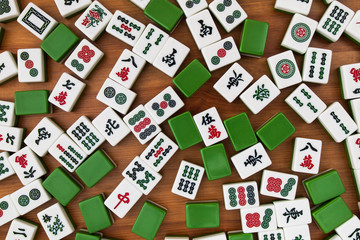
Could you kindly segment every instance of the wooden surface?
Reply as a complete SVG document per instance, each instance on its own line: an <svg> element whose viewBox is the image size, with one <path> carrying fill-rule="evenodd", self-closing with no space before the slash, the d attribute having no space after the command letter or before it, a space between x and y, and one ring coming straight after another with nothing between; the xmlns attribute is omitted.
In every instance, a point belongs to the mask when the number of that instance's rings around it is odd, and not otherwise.
<svg viewBox="0 0 360 240"><path fill-rule="evenodd" d="M294 137L305 137L321 139L323 143L320 172L331 168L337 169L347 190L343 197L353 213L358 214L357 198L349 166L347 162L344 145L335 143L326 133L317 120L308 126L291 108L285 104L284 100L296 87L290 87L282 90L281 95L257 115L253 115L238 98L231 105L212 88L214 84L229 67L225 67L214 72L210 80L188 100L174 87L186 104L177 114L190 110L193 115L215 105L223 120L243 112L247 113L255 130L276 113L283 112L296 127L296 133L269 154L273 163L268 169L291 173L290 168ZM232 176L210 182L204 175L196 200L217 200L220 204L221 226L215 229L187 229L185 221L185 204L188 200L170 192L181 160L184 159L197 164L203 165L199 150L205 146L201 143L183 151L179 150L161 171L163 179L149 195L143 196L126 216L123 220L116 217L113 226L102 231L103 236L128 240L142 239L130 231L145 200L149 199L167 208L168 212L155 239L163 239L166 234L183 234L191 237L218 231L229 231L241 229L239 211L226 211L223 202L222 183L242 181L231 163ZM45 116L51 117L65 130L83 114L93 120L106 106L94 98L123 50L132 47L105 33L95 44L105 53L105 58L85 82L88 86L74 111L67 113L55 107L53 113ZM260 59L245 57L238 61L256 80L264 74L270 75L266 62L266 58L286 50L279 46L292 16L273 10L275 0L238 0L251 19L269 22L270 28L264 57ZM117 164L117 168L91 189L85 188L67 207L78 229L86 228L78 206L78 202L101 193L108 196L124 177L120 175L129 162L146 148L131 133L118 145L112 148L107 142L101 146ZM341 99L337 68L342 65L360 62L359 47L344 36L337 42L331 44L315 33L311 46L331 49L333 53L332 67L329 83L325 85L309 84L310 88L328 105L338 100L349 111L347 103ZM148 101L169 85L174 86L171 79L148 63L133 88L138 95L131 109ZM47 57L48 83L24 84L14 79L0 86L0 100L14 101L14 92L20 90L46 89L51 91L62 73L66 72L73 74L64 66ZM5 35L1 46L1 50L9 50L13 53L22 48L39 48L41 41L15 21L0 25L5 28ZM183 18L171 36L190 47L191 51L180 70L197 57L205 65L203 57L197 47ZM105 7L114 12L118 9L146 24L150 22L140 9L127 0L101 0ZM86 37L73 25L80 14L68 19L62 18L53 0L34 0L33 2L57 20L64 23L81 38ZM1 181L0 198L15 191L22 186L16 175ZM17 126L27 128L27 135L45 115L21 116ZM309 17L319 21L326 7L320 0L314 0ZM239 46L242 26L238 27L229 34L215 21L222 37L233 36ZM37 222L36 214L57 201L54 199L25 215L24 218ZM48 154L43 158L50 172L61 164ZM323 239L325 236L313 222L310 226L312 239ZM360 0L342 0L342 2L355 11L360 8ZM236 154L229 138L224 143L229 157ZM0 239L5 239L10 223L0 227ZM165 121L161 126L165 134L174 139L168 125ZM307 196L301 183L298 187L297 197ZM245 180L255 180L260 184L261 172ZM274 198L261 196L261 204L272 202ZM37 239L47 239L45 232L40 228ZM303 56L295 55L301 70ZM30 1L20 1L23 9ZM310 176L305 174L298 174L301 180ZM65 239L74 239L74 233Z"/></svg>

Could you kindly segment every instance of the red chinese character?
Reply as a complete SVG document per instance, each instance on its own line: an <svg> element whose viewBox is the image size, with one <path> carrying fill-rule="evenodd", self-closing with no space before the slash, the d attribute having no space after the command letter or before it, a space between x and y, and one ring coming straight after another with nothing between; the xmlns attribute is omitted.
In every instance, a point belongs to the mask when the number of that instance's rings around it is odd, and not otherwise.
<svg viewBox="0 0 360 240"><path fill-rule="evenodd" d="M1 133L0 135L0 143L3 139Z"/></svg>
<svg viewBox="0 0 360 240"><path fill-rule="evenodd" d="M305 168L308 168L310 171L314 166L314 164L312 164L312 159L311 155L306 155L308 156L305 156L303 160L305 161L299 165L303 167Z"/></svg>
<svg viewBox="0 0 360 240"><path fill-rule="evenodd" d="M360 138L358 138L355 143L355 144L359 145L359 149L360 147Z"/></svg>
<svg viewBox="0 0 360 240"><path fill-rule="evenodd" d="M85 18L82 23L82 25L87 26L87 24L91 23L90 22L90 21L86 15Z"/></svg>
<svg viewBox="0 0 360 240"><path fill-rule="evenodd" d="M360 81L360 67L359 69L353 68L350 70L350 74L354 75L353 76L353 80L356 82Z"/></svg>
<svg viewBox="0 0 360 240"><path fill-rule="evenodd" d="M117 72L116 75L122 79L122 81L124 81L128 80L128 74L130 71L130 70L127 66L127 68L125 67L121 69L121 72Z"/></svg>
<svg viewBox="0 0 360 240"><path fill-rule="evenodd" d="M15 162L18 163L19 163L19 164L22 168L26 168L27 164L28 165L26 157L28 156L26 154L22 154L24 155L18 156L16 157Z"/></svg>
<svg viewBox="0 0 360 240"><path fill-rule="evenodd" d="M60 105L62 105L66 104L66 100L65 102L67 96L67 92L62 91L62 92L59 93L59 96L55 96L54 99L59 102Z"/></svg>
<svg viewBox="0 0 360 240"><path fill-rule="evenodd" d="M219 131L217 131L216 127L213 125L211 125L208 130L208 132L210 135L209 134L209 139L219 138L221 134L221 132Z"/></svg>

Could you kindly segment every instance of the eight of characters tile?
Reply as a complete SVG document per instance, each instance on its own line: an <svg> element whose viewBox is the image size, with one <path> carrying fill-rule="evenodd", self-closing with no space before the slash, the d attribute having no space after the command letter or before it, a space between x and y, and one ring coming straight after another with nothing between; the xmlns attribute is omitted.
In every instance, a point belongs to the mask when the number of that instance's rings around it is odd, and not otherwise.
<svg viewBox="0 0 360 240"><path fill-rule="evenodd" d="M144 144L150 140L158 134L161 130L161 129L153 119L147 111L143 105L140 105L137 107L129 113L123 118L124 122L125 122L141 144Z"/></svg>
<svg viewBox="0 0 360 240"><path fill-rule="evenodd" d="M352 113L353 119L357 125L358 126L358 130L356 131L360 132L360 102L360 98L356 99L353 99L349 101L350 108Z"/></svg>
<svg viewBox="0 0 360 240"><path fill-rule="evenodd" d="M319 48L309 47L304 57L302 76L304 82L308 82L322 84L327 84L329 79L332 57L332 51L327 49L323 49Z"/></svg>
<svg viewBox="0 0 360 240"><path fill-rule="evenodd" d="M12 221L7 234L5 240L34 240L39 227L37 224L34 224L28 221L27 221L17 218Z"/></svg>
<svg viewBox="0 0 360 240"><path fill-rule="evenodd" d="M0 99L0 125L3 126L12 127L14 126L16 121L15 109L15 105L13 102L5 101L1 101Z"/></svg>
<svg viewBox="0 0 360 240"><path fill-rule="evenodd" d="M283 240L284 238L284 233L282 229L278 229L274 230L262 232L259 232L258 235L258 240L267 240L271 239L276 240L274 239Z"/></svg>
<svg viewBox="0 0 360 240"><path fill-rule="evenodd" d="M293 52L289 50L273 56L268 58L267 61L271 73L278 88L281 89L300 83L302 80Z"/></svg>
<svg viewBox="0 0 360 240"><path fill-rule="evenodd" d="M104 203L107 208L109 209L120 218L123 218L128 212L136 203L140 198L143 195L141 191L140 191L131 183L126 179L123 179L120 183L113 191L105 201Z"/></svg>
<svg viewBox="0 0 360 240"><path fill-rule="evenodd" d="M130 89L133 85L142 71L146 63L146 61L145 60L134 53L127 49L124 49L124 50L111 71L109 75L109 77L122 85L127 88Z"/></svg>
<svg viewBox="0 0 360 240"><path fill-rule="evenodd" d="M57 7L62 17L66 17L64 18L70 17L82 10L88 7L92 2L91 0L83 0L79 1L71 0L54 0Z"/></svg>
<svg viewBox="0 0 360 240"><path fill-rule="evenodd" d="M254 83L245 91L240 95L240 98L253 114L257 114L258 113L262 110L269 104L279 95L280 95L280 91L276 85L272 82L268 76L264 75L260 78Z"/></svg>
<svg viewBox="0 0 360 240"><path fill-rule="evenodd" d="M291 13L299 13L307 16L309 14L312 4L313 0L300 0L302 1L294 0L276 0L276 2L274 8L279 10Z"/></svg>
<svg viewBox="0 0 360 240"><path fill-rule="evenodd" d="M20 150L22 143L24 130L23 128L11 127L0 126L0 150L12 152L16 152Z"/></svg>
<svg viewBox="0 0 360 240"><path fill-rule="evenodd" d="M327 132L328 132L335 142L339 143L346 139L349 136L358 129L357 125L343 107L339 102L333 102L318 118L318 119Z"/></svg>
<svg viewBox="0 0 360 240"><path fill-rule="evenodd" d="M0 54L0 84L1 84L11 79L17 75L18 73L17 63L16 62L12 53L8 51L5 51Z"/></svg>
<svg viewBox="0 0 360 240"><path fill-rule="evenodd" d="M208 7L207 1L205 0L177 0L177 1L179 5L182 9L186 17L189 17L200 11L201 11Z"/></svg>
<svg viewBox="0 0 360 240"><path fill-rule="evenodd" d="M155 59L153 63L153 67L154 66L166 74L171 77L173 77L189 53L190 49L182 43L171 37L169 37L164 46L159 53Z"/></svg>
<svg viewBox="0 0 360 240"><path fill-rule="evenodd" d="M134 46L135 44L139 39L141 35L145 28L145 25L137 20L122 12L118 10L117 10L112 17L109 23L106 28L106 32L107 32L122 41L130 45L130 46Z"/></svg>
<svg viewBox="0 0 360 240"><path fill-rule="evenodd" d="M166 88L147 103L145 105L146 110L147 110L156 122L157 124L161 124L176 112L184 106L184 103L171 86L170 86Z"/></svg>
<svg viewBox="0 0 360 240"><path fill-rule="evenodd" d="M169 37L169 35L154 25L152 24L148 24L147 26L136 43L133 48L133 52L135 53L150 63L153 63L156 57L159 53L165 44L165 43Z"/></svg>
<svg viewBox="0 0 360 240"><path fill-rule="evenodd" d="M18 211L15 206L15 205L11 199L10 195L9 195L2 197L0 200L0 211L1 215L0 220L0 226L1 226L20 216L19 212Z"/></svg>
<svg viewBox="0 0 360 240"><path fill-rule="evenodd" d="M354 15L354 11L349 8L343 4L337 1L333 1L329 6L325 12L320 20L318 25L316 31L331 42L336 42L340 37L345 30Z"/></svg>
<svg viewBox="0 0 360 240"><path fill-rule="evenodd" d="M240 94L250 83L253 79L253 77L241 66L237 63L235 62L213 86L216 91L230 103L232 103Z"/></svg>
<svg viewBox="0 0 360 240"><path fill-rule="evenodd" d="M0 22L10 21L11 20L19 16L20 12L19 5L17 0L4 0L6 1L2 1L2 9L0 12Z"/></svg>
<svg viewBox="0 0 360 240"><path fill-rule="evenodd" d="M45 61L44 54L41 48L35 48L31 49L19 49L17 53L18 71L18 81L21 82L29 83L36 82L45 82Z"/></svg>
<svg viewBox="0 0 360 240"><path fill-rule="evenodd" d="M309 224L312 222L311 210L309 200L304 197L302 198L298 198L294 200L290 200L274 201L273 203L275 207L278 227L285 227Z"/></svg>
<svg viewBox="0 0 360 240"><path fill-rule="evenodd" d="M291 200L294 200L295 198L298 182L298 177L297 175L289 174L273 171L268 170L264 170L262 176L261 182L260 193L262 195Z"/></svg>
<svg viewBox="0 0 360 240"><path fill-rule="evenodd" d="M360 134L356 134L349 136L345 141L347 153L348 158L349 162L351 168L356 170L360 170Z"/></svg>
<svg viewBox="0 0 360 240"><path fill-rule="evenodd" d="M143 152L140 156L141 159L145 161L148 165L156 171L159 172L170 159L176 152L178 150L178 146L168 137L163 133L161 131Z"/></svg>
<svg viewBox="0 0 360 240"><path fill-rule="evenodd" d="M360 35L358 34L360 30L360 10L358 10L348 25L345 30L345 34L351 38L354 41L358 44L360 44Z"/></svg>
<svg viewBox="0 0 360 240"><path fill-rule="evenodd" d="M285 237L285 240L294 240L298 239L307 240L311 240L311 237L309 227L308 225L299 225L301 226L297 226L287 227L283 228Z"/></svg>
<svg viewBox="0 0 360 240"><path fill-rule="evenodd" d="M105 139L97 130L86 116L81 116L66 132L72 139L75 143L77 143L84 152L89 155L97 149L105 140Z"/></svg>
<svg viewBox="0 0 360 240"><path fill-rule="evenodd" d="M357 239L360 235L360 222L359 218L355 215L353 215L353 217L335 229L335 232L344 240L352 240Z"/></svg>
<svg viewBox="0 0 360 240"><path fill-rule="evenodd" d="M10 163L9 162L8 157L9 159L9 153L7 152L1 152L0 155L0 181L6 178L15 174L15 172L12 167Z"/></svg>
<svg viewBox="0 0 360 240"><path fill-rule="evenodd" d="M50 148L48 152L70 172L74 172L77 167L85 160L88 155L83 151L81 149L66 133L65 133L60 136Z"/></svg>
<svg viewBox="0 0 360 240"><path fill-rule="evenodd" d="M86 84L67 73L63 73L55 86L48 99L49 102L67 112L71 112L75 106L78 100L85 89L86 88Z"/></svg>
<svg viewBox="0 0 360 240"><path fill-rule="evenodd" d="M240 209L243 208L256 207L260 205L259 198L259 193L257 183L254 181L250 181L248 182L243 182L235 183L223 184L223 190L225 209L228 210Z"/></svg>
<svg viewBox="0 0 360 240"><path fill-rule="evenodd" d="M125 178L126 179L145 195L148 195L157 184L158 184L162 177L161 175L147 165L140 157L136 156L132 161L126 168L122 173L122 174Z"/></svg>
<svg viewBox="0 0 360 240"><path fill-rule="evenodd" d="M197 46L200 49L218 41L222 39L213 19L212 18L210 12L206 9L186 19L187 24Z"/></svg>
<svg viewBox="0 0 360 240"><path fill-rule="evenodd" d="M264 204L266 205L261 205L258 207L250 208L246 208L240 209L241 222L242 226L242 231L245 233L251 233L276 230L277 228L276 216L275 212L275 208L273 204Z"/></svg>
<svg viewBox="0 0 360 240"><path fill-rule="evenodd" d="M151 0L130 0L130 1L143 10L144 10L147 5L150 1Z"/></svg>
<svg viewBox="0 0 360 240"><path fill-rule="evenodd" d="M112 108L108 107L102 111L92 122L92 123L111 145L114 146L116 145L130 133L130 129L127 126L119 116Z"/></svg>
<svg viewBox="0 0 360 240"><path fill-rule="evenodd" d="M203 167L186 161L182 160L177 173L171 192L178 195L189 199L194 200L196 196L199 189L200 185L204 172L205 171Z"/></svg>
<svg viewBox="0 0 360 240"><path fill-rule="evenodd" d="M354 64L344 65L339 68L339 71L340 79L342 87L341 89L342 93L342 97L346 100L352 99L355 98L360 98L360 63L356 63Z"/></svg>
<svg viewBox="0 0 360 240"><path fill-rule="evenodd" d="M86 79L92 71L97 65L103 57L104 53L87 40L83 39L75 49L67 60L66 59L65 66L66 66L81 78Z"/></svg>
<svg viewBox="0 0 360 240"><path fill-rule="evenodd" d="M37 6L31 2L30 2L21 13L17 19L18 23L19 23L37 37L42 40L44 40L49 33L57 26L58 22L53 18Z"/></svg>
<svg viewBox="0 0 360 240"><path fill-rule="evenodd" d="M299 172L311 174L316 174L319 172L320 162L322 147L322 141L320 140L304 138L296 137L295 140L291 168L291 170L295 172Z"/></svg>

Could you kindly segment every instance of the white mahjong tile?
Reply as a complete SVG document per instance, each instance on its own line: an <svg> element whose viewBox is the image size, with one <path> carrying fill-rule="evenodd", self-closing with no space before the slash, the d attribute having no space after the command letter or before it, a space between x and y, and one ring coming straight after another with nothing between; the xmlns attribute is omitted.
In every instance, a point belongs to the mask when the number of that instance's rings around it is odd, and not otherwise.
<svg viewBox="0 0 360 240"><path fill-rule="evenodd" d="M345 30L345 34L349 37L355 42L358 44L360 44L360 34L359 36L360 28L360 10L358 10L355 14L354 16L348 25Z"/></svg>
<svg viewBox="0 0 360 240"><path fill-rule="evenodd" d="M123 86L129 89L132 87L142 71L146 63L146 61L131 51L127 49L124 49L124 50L109 74L109 77L119 83Z"/></svg>
<svg viewBox="0 0 360 240"><path fill-rule="evenodd" d="M206 9L202 11L197 13L186 19L187 24L196 44L198 48L199 49L200 49L218 41L222 39L221 38L220 34L210 13L209 10Z"/></svg>
<svg viewBox="0 0 360 240"><path fill-rule="evenodd" d="M159 53L165 44L167 40L170 36L159 28L152 24L148 24L138 40L135 44L132 50L135 53L150 63L153 63L156 57Z"/></svg>
<svg viewBox="0 0 360 240"><path fill-rule="evenodd" d="M297 175L267 170L264 170L262 176L260 190L260 194L266 196L291 200L294 200L295 198L298 182L298 177Z"/></svg>
<svg viewBox="0 0 360 240"><path fill-rule="evenodd" d="M285 240L294 240L298 239L305 240L311 240L310 230L308 225L299 225L301 226L297 226L287 227L283 228L285 237Z"/></svg>
<svg viewBox="0 0 360 240"><path fill-rule="evenodd" d="M151 0L130 0L130 1L143 10L144 10L147 5L150 1Z"/></svg>
<svg viewBox="0 0 360 240"><path fill-rule="evenodd" d="M322 84L327 84L329 79L332 57L332 50L310 47L309 47L304 57L302 76L304 82L308 82Z"/></svg>
<svg viewBox="0 0 360 240"><path fill-rule="evenodd" d="M72 222L71 216L69 215L61 204L57 202L53 205L45 209L37 214L37 218L38 218L49 239L54 240L58 240L63 238L75 231L75 227Z"/></svg>
<svg viewBox="0 0 360 240"><path fill-rule="evenodd" d="M290 50L277 54L268 58L267 61L271 73L278 88L281 89L300 83L302 80L302 78L293 53L291 50Z"/></svg>
<svg viewBox="0 0 360 240"><path fill-rule="evenodd" d="M0 22L3 22L10 21L13 19L18 17L20 13L19 4L20 3L16 0L5 0L0 4L2 4L0 14Z"/></svg>
<svg viewBox="0 0 360 240"><path fill-rule="evenodd" d="M104 203L107 208L109 209L116 215L120 218L123 218L130 210L136 203L140 198L143 195L141 191L139 190L131 183L126 179L123 179L117 187L116 187L105 201Z"/></svg>
<svg viewBox="0 0 360 240"><path fill-rule="evenodd" d="M305 15L305 16L309 14L312 4L313 0L276 0L276 2L274 8L278 10L287 12L292 13L299 13Z"/></svg>
<svg viewBox="0 0 360 240"><path fill-rule="evenodd" d="M357 125L343 107L339 102L333 102L318 118L318 119L322 125L332 138L336 142L341 142L349 136L358 129Z"/></svg>
<svg viewBox="0 0 360 240"><path fill-rule="evenodd" d="M207 8L208 6L208 4L206 0L176 0L183 11L186 17L189 17L200 11L201 11Z"/></svg>
<svg viewBox="0 0 360 240"><path fill-rule="evenodd" d="M335 232L339 235L342 240L352 240L357 239L360 235L360 222L359 218L355 215L353 215L353 217L335 229Z"/></svg>
<svg viewBox="0 0 360 240"><path fill-rule="evenodd" d="M215 0L209 4L209 8L210 10L214 15L227 32L230 32L245 20L248 16L246 13L236 0Z"/></svg>
<svg viewBox="0 0 360 240"><path fill-rule="evenodd" d="M223 184L223 190L225 209L228 210L232 210L244 208L255 207L260 205L259 200L259 193L257 183L254 181L250 181L248 182L241 182L235 183Z"/></svg>
<svg viewBox="0 0 360 240"><path fill-rule="evenodd" d="M286 103L308 124L312 123L326 108L328 106L305 84L303 83L297 87L285 100Z"/></svg>
<svg viewBox="0 0 360 240"><path fill-rule="evenodd" d="M0 226L1 226L7 223L20 216L19 212L18 211L15 206L15 205L11 199L10 195L9 195L2 197L0 200Z"/></svg>
<svg viewBox="0 0 360 240"><path fill-rule="evenodd" d="M77 167L86 159L88 155L65 133L59 137L49 149L48 152L70 172L74 172Z"/></svg>
<svg viewBox="0 0 360 240"><path fill-rule="evenodd" d="M10 51L5 51L0 54L0 84L1 84L11 79L17 75L18 73L17 63L16 62L13 55Z"/></svg>
<svg viewBox="0 0 360 240"><path fill-rule="evenodd" d="M353 119L357 125L358 126L358 130L356 131L360 132L360 98L356 99L353 99L349 101L350 108L352 113Z"/></svg>
<svg viewBox="0 0 360 240"><path fill-rule="evenodd" d="M242 151L231 157L231 159L235 167L239 174L242 179L245 179L254 174L264 169L272 164L271 160L261 142L256 144Z"/></svg>
<svg viewBox="0 0 360 240"><path fill-rule="evenodd" d="M346 138L345 142L347 153L348 158L350 166L353 169L360 170L360 133L349 136L350 137Z"/></svg>
<svg viewBox="0 0 360 240"><path fill-rule="evenodd" d="M83 39L71 54L67 60L66 59L65 66L67 67L71 70L81 78L86 79L94 69L103 57L104 53L95 46L92 43L85 39Z"/></svg>
<svg viewBox="0 0 360 240"><path fill-rule="evenodd" d="M15 106L14 102L4 101L0 100L0 125L3 126L12 127L15 125L16 119L15 110Z"/></svg>
<svg viewBox="0 0 360 240"><path fill-rule="evenodd" d="M145 28L145 25L137 20L122 12L118 10L117 9L106 28L106 32L107 32L118 39L130 45L130 46L134 46L140 37Z"/></svg>
<svg viewBox="0 0 360 240"><path fill-rule="evenodd" d="M279 95L280 95L280 91L276 85L272 82L268 76L264 75L261 77L246 90L240 95L240 98L253 114L257 114L258 113L262 110L270 103Z"/></svg>
<svg viewBox="0 0 360 240"><path fill-rule="evenodd" d="M147 111L143 105L140 105L137 107L129 113L123 118L124 121L139 141L142 144L144 144L150 140L154 137L160 132L161 132L161 129L151 116Z"/></svg>
<svg viewBox="0 0 360 240"><path fill-rule="evenodd" d="M184 106L184 103L178 95L171 86L169 86L153 98L147 103L145 105L146 110L148 111L153 118L157 124L161 124L176 112Z"/></svg>
<svg viewBox="0 0 360 240"><path fill-rule="evenodd" d="M220 116L216 108L217 107L213 107L208 109L193 116L196 125L199 130L200 133L206 146L209 146L224 140L224 139L228 138L228 135Z"/></svg>
<svg viewBox="0 0 360 240"><path fill-rule="evenodd" d="M202 236L193 238L193 240L227 240L227 237L225 232L218 232L220 233L215 233Z"/></svg>
<svg viewBox="0 0 360 240"><path fill-rule="evenodd" d="M0 181L6 178L15 174L15 172L12 167L8 159L9 157L9 153L7 152L1 152L0 155Z"/></svg>
<svg viewBox="0 0 360 240"><path fill-rule="evenodd" d="M170 159L176 152L178 150L178 146L168 137L163 133L161 131L148 146L142 153L140 156L141 159L145 161L148 165L156 171L159 172Z"/></svg>
<svg viewBox="0 0 360 240"><path fill-rule="evenodd" d="M251 233L276 230L277 228L276 216L275 212L275 208L273 204L265 204L257 207L251 208L246 208L240 209L241 222L242 226L242 231L245 233Z"/></svg>
<svg viewBox="0 0 360 240"><path fill-rule="evenodd" d="M29 31L37 37L42 40L44 40L51 31L57 26L58 22L48 14L41 9L37 6L34 3L30 2L21 13L17 19L18 23L19 23Z"/></svg>
<svg viewBox="0 0 360 240"><path fill-rule="evenodd" d="M189 237L185 236L187 237L183 236L165 236L164 240L190 240Z"/></svg>
<svg viewBox="0 0 360 240"><path fill-rule="evenodd" d="M186 161L182 160L177 173L171 192L178 195L189 199L194 200L197 194L204 172L205 171L203 167Z"/></svg>
<svg viewBox="0 0 360 240"><path fill-rule="evenodd" d="M213 88L223 97L230 103L232 103L240 94L251 82L253 78L244 68L237 63L235 62L224 74L214 85Z"/></svg>
<svg viewBox="0 0 360 240"><path fill-rule="evenodd" d="M66 132L76 144L78 144L83 151L87 154L89 155L95 151L105 140L105 139L92 124L90 120L85 116L81 116L76 122L72 124L68 130Z"/></svg>
<svg viewBox="0 0 360 240"><path fill-rule="evenodd" d="M319 172L320 162L322 147L322 141L320 140L305 138L296 137L295 139L292 159L291 170L295 172L299 172L311 174L316 174Z"/></svg>
<svg viewBox="0 0 360 240"><path fill-rule="evenodd" d="M80 0L82 1L76 0L54 0L57 7L62 17L66 17L64 18L70 17L74 15L80 11L88 7L92 2L91 0Z"/></svg>
<svg viewBox="0 0 360 240"><path fill-rule="evenodd" d="M171 77L173 77L178 70L190 51L190 49L182 43L171 37L169 37L164 46L156 57L153 63L153 66L157 68L166 74Z"/></svg>
<svg viewBox="0 0 360 240"><path fill-rule="evenodd" d="M31 183L24 186L13 193L10 196L17 209L21 216L31 211L40 206L48 201L52 198L51 196L45 189L42 185L42 181L41 179L37 179Z"/></svg>
<svg viewBox="0 0 360 240"><path fill-rule="evenodd" d="M27 83L40 82L45 82L46 78L45 69L45 59L43 50L40 48L34 48L30 49L20 49L17 51L18 73L18 81L21 82Z"/></svg>
<svg viewBox="0 0 360 240"><path fill-rule="evenodd" d="M316 31L331 42L336 42L341 36L354 15L354 11L349 8L343 4L337 1L333 1L328 7L320 20L318 25Z"/></svg>
<svg viewBox="0 0 360 240"><path fill-rule="evenodd" d="M22 145L24 130L23 128L13 127L0 126L0 150L12 152L16 152L19 151Z"/></svg>
<svg viewBox="0 0 360 240"><path fill-rule="evenodd" d="M24 140L24 143L32 149L38 156L42 157L47 154L48 150L53 144L64 132L51 118L45 117L44 117L30 133Z"/></svg>
<svg viewBox="0 0 360 240"><path fill-rule="evenodd" d="M294 200L290 200L274 201L273 203L275 207L277 222L278 227L283 227L296 226L300 225L309 224L312 222L312 218L309 200L304 197L302 198L298 198Z"/></svg>
<svg viewBox="0 0 360 240"><path fill-rule="evenodd" d="M136 156L125 169L122 173L122 174L125 178L127 180L134 186L144 194L147 195L151 192L154 187L158 184L162 177L161 175L147 165L140 157Z"/></svg>
<svg viewBox="0 0 360 240"><path fill-rule="evenodd" d="M17 218L12 221L7 234L5 240L34 240L39 227L37 224Z"/></svg>
<svg viewBox="0 0 360 240"><path fill-rule="evenodd" d="M284 233L282 229L275 229L277 230L272 230L263 232L259 232L258 235L258 240L269 240L271 239L276 240L274 239L283 240L284 238Z"/></svg>
<svg viewBox="0 0 360 240"><path fill-rule="evenodd" d="M116 145L130 133L130 130L124 122L120 117L112 108L108 107L102 111L92 122L92 123L111 145L114 146Z"/></svg>
<svg viewBox="0 0 360 240"><path fill-rule="evenodd" d="M344 65L339 68L339 76L342 88L341 89L342 93L342 97L346 100L352 99L355 98L360 98L360 63L356 63L354 64Z"/></svg>

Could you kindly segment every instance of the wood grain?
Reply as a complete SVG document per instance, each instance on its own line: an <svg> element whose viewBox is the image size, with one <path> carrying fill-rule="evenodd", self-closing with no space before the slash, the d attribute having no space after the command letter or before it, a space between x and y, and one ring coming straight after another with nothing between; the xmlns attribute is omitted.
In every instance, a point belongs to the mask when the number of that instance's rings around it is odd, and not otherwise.
<svg viewBox="0 0 360 240"><path fill-rule="evenodd" d="M189 111L194 114L216 105L223 120L243 112L247 112L254 129L258 129L262 124L278 112L283 112L296 127L296 133L269 154L273 163L268 169L291 173L290 168L294 137L306 137L320 139L323 143L320 172L332 168L338 170L346 189L343 197L353 213L358 214L357 198L346 155L344 145L335 143L326 133L317 120L309 126L291 109L284 103L284 99L294 90L295 86L284 89L279 96L264 110L254 116L238 98L231 105L213 89L213 85L227 69L226 67L212 73L211 79L188 100L174 87L186 104L178 113ZM232 175L222 179L210 181L204 176L196 201L215 200L220 202L221 226L215 229L187 229L185 221L185 207L186 199L171 193L171 188L181 160L185 159L203 166L200 150L205 144L199 144L183 151L178 151L161 171L163 178L159 184L148 196L143 196L124 219L116 218L113 226L102 231L103 236L122 239L142 239L130 231L145 200L149 199L167 208L168 212L155 239L163 239L166 234L183 234L191 237L219 231L241 230L239 211L226 211L223 202L222 183L242 181L231 163ZM65 130L83 114L91 119L95 118L106 106L95 98L99 90L122 51L130 46L105 33L95 44L105 53L105 58L85 82L88 86L74 111L69 114L55 107L53 113L45 116L51 117ZM279 47L292 15L273 10L275 0L238 0L251 19L269 22L270 28L264 57L260 59L245 57L238 61L256 80L264 74L271 76L266 63L266 58L286 50ZM117 164L117 168L91 189L85 188L67 207L78 229L86 228L78 206L78 202L103 192L107 197L123 178L121 173L130 161L145 149L131 133L118 145L112 148L107 142L101 146ZM359 47L344 36L337 42L331 44L315 33L311 46L331 49L333 53L332 67L329 83L325 85L309 84L310 88L328 105L338 100L348 111L348 104L341 99L337 68L342 65L360 62ZM140 104L144 104L169 85L174 86L171 79L148 63L132 89L138 95L131 109ZM63 64L56 63L48 57L47 62L48 79L47 83L31 84L19 83L16 78L0 86L0 100L14 101L14 92L21 90L47 89L51 91L62 73L67 72L73 75ZM1 50L9 50L15 54L20 48L36 48L40 46L41 41L14 21L0 26L5 28L5 35L1 46ZM197 48L183 17L183 19L171 35L192 49L181 69L197 57L205 65L203 57ZM113 12L119 9L145 24L150 23L141 10L127 0L102 0L103 5ZM34 0L33 2L57 20L64 23L81 38L86 38L74 25L80 14L68 19L62 18L52 0ZM15 175L1 182L0 197L9 194L23 186ZM45 115L21 116L17 126L27 128L27 135ZM320 0L314 0L309 17L319 21L326 7ZM233 36L238 46L240 42L242 26L238 27L229 34L215 21L222 37ZM36 213L55 203L56 199L52 200L22 217L37 222ZM323 239L325 236L313 222L310 226L312 239ZM50 172L61 164L48 155L43 158ZM342 2L354 10L360 9L360 2L356 0L342 0ZM236 154L228 138L224 142L229 157ZM0 227L0 239L5 238L10 223ZM161 126L165 134L174 139L168 125L165 121ZM297 197L307 196L301 183L298 188ZM41 228L36 239L47 239L45 232ZM273 202L274 198L261 196L261 203ZM261 172L246 180L255 180L260 184ZM295 55L301 70L303 56ZM301 180L310 176L305 174L298 174ZM29 1L21 0L22 9ZM74 233L65 239L74 239Z"/></svg>

